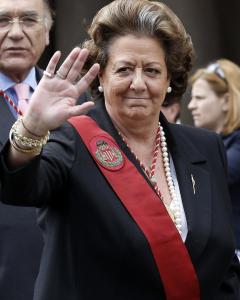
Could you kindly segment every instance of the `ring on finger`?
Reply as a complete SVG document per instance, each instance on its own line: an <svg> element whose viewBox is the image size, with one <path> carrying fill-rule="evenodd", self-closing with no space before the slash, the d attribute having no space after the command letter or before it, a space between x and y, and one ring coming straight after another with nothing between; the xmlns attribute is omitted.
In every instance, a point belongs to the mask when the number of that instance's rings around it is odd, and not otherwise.
<svg viewBox="0 0 240 300"><path fill-rule="evenodd" d="M60 73L62 72L58 71L56 72L56 76L60 78L61 79L65 80L67 76Z"/></svg>
<svg viewBox="0 0 240 300"><path fill-rule="evenodd" d="M49 78L52 79L54 75L51 73L45 70L43 71L43 75L44 75Z"/></svg>

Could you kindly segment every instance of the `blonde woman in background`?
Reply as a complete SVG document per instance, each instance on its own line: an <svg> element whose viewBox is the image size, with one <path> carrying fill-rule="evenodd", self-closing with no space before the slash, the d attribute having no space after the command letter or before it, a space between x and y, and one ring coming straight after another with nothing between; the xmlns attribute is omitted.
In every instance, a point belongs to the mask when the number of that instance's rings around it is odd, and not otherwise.
<svg viewBox="0 0 240 300"><path fill-rule="evenodd" d="M238 256L240 259L240 69L238 65L226 59L220 59L204 68L197 70L190 80L192 87L192 96L188 107L192 114L195 126L205 128L216 132L220 134L226 149L228 165L228 182L233 208L233 222L235 234L237 251Z"/></svg>
<svg viewBox="0 0 240 300"><path fill-rule="evenodd" d="M177 16L164 3L144 0L116 0L98 11L89 29L89 37L84 44L84 49L75 48L58 68L60 52L56 52L50 60L42 80L33 95L27 113L12 126L9 141L0 155L0 179L2 183L2 200L12 204L37 206L41 208L41 222L45 244L39 273L35 287L34 300L133 300L236 300L240 298L240 273L230 221L230 201L226 179L226 163L221 139L217 134L192 127L172 124L167 121L161 112L161 107L168 94L181 97L188 83L188 75L192 64L193 48L191 40ZM95 103L86 102L79 106L75 105L77 99L90 86ZM79 73L85 74L78 82ZM78 116L88 110L87 115Z"/></svg>

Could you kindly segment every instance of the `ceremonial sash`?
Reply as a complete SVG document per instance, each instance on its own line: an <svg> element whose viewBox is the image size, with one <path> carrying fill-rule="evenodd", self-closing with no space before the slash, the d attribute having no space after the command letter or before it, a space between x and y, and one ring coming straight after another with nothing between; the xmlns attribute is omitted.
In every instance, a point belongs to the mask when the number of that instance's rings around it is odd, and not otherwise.
<svg viewBox="0 0 240 300"><path fill-rule="evenodd" d="M164 205L156 194L136 168L119 148L113 138L106 132L99 128L95 121L86 116L72 117L69 121L77 130L97 165L123 204L137 224L145 236L149 244L159 272L164 288L167 300L200 300L200 293L198 280L188 252L172 220L168 214Z"/></svg>

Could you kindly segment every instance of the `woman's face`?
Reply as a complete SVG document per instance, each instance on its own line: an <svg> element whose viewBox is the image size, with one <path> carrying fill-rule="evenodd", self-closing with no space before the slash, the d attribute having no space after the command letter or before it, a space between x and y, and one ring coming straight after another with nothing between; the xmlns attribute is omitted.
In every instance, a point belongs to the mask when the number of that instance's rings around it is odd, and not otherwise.
<svg viewBox="0 0 240 300"><path fill-rule="evenodd" d="M192 87L192 91L191 100L188 105L188 109L191 111L193 118L195 127L200 127L212 130L218 133L221 133L224 125L226 113L228 109L227 100L227 96L218 97L207 81L199 77L194 83Z"/></svg>
<svg viewBox="0 0 240 300"><path fill-rule="evenodd" d="M113 41L109 49L109 57L108 62L104 71L100 73L99 77L101 86L103 87L106 106L108 112L112 119L116 121L123 118L128 118L138 120L145 118L158 118L160 113L161 105L164 100L169 82L165 60L165 54L163 49L160 45L158 41L153 38L147 37L138 37L131 35L120 37Z"/></svg>

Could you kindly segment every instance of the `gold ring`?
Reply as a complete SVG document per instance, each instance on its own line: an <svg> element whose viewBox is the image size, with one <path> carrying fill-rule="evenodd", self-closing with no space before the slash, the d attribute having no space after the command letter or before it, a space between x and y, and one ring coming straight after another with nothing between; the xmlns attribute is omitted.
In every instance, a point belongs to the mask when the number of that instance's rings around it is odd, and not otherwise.
<svg viewBox="0 0 240 300"><path fill-rule="evenodd" d="M44 75L49 78L52 79L54 75L49 72L45 70L43 71L43 75Z"/></svg>
<svg viewBox="0 0 240 300"><path fill-rule="evenodd" d="M57 70L56 75L56 76L63 80L65 80L67 76L62 75L59 70L58 72Z"/></svg>

